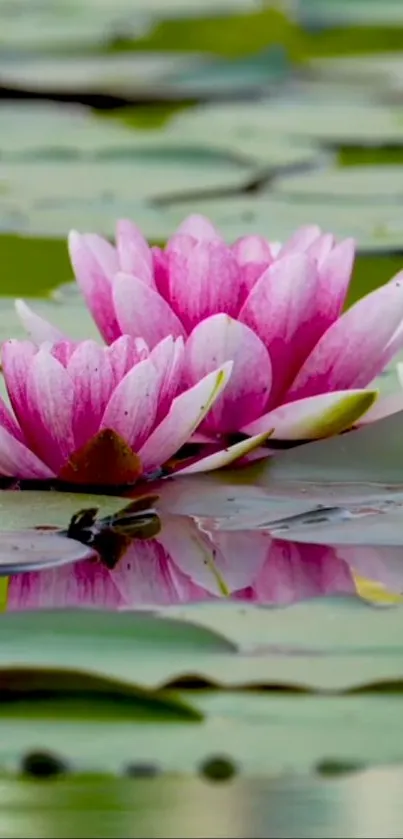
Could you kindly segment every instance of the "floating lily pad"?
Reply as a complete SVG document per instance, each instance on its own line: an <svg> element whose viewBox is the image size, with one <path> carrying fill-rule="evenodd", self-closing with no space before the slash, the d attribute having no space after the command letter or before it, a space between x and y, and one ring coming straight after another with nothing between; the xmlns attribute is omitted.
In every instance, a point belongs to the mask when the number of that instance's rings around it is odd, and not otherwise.
<svg viewBox="0 0 403 839"><path fill-rule="evenodd" d="M144 51L78 55L72 54L19 57L18 62L9 57L0 61L0 79L2 86L19 93L36 94L45 98L63 98L102 107L102 102L95 102L95 96L114 98L129 102L146 101L217 99L227 95L241 96L250 91L256 94L267 93L271 86L285 79L289 73L290 65L282 48L272 47L257 54L230 60L198 53L150 52Z"/></svg>
<svg viewBox="0 0 403 839"><path fill-rule="evenodd" d="M302 21L322 26L357 25L371 26L382 25L403 25L403 12L400 0L383 0L382 4L374 0L326 0L326 4L321 0L301 0L299 10L300 16Z"/></svg>
<svg viewBox="0 0 403 839"><path fill-rule="evenodd" d="M41 92L46 91L48 96L70 92L77 95L81 92L121 97L131 99L143 94L150 96L154 90L162 99L170 89L170 77L183 75L206 63L206 59L201 56L186 55L186 56L160 52L156 53L139 52L135 53L87 54L79 57L75 55L50 56L28 56L22 60L20 55L17 62L9 58L0 62L0 77L2 85L20 90Z"/></svg>
<svg viewBox="0 0 403 839"><path fill-rule="evenodd" d="M333 147L342 144L353 143L372 146L390 143L403 143L403 120L402 111L367 102L361 103L337 100L331 102L320 96L317 102L294 94L294 96L248 103L228 103L224 105L200 108L179 118L185 123L192 118L193 130L206 130L206 125L225 126L226 131L235 130L246 136L253 133L265 131L268 137L276 134L287 135L292 139L318 141L325 145Z"/></svg>
<svg viewBox="0 0 403 839"><path fill-rule="evenodd" d="M395 206L385 193L383 201L379 196L373 201L362 198L359 210L346 197L328 197L324 187L331 181L342 193L343 183L347 192L350 168L342 171L313 173L278 178L273 184L273 195L244 195L212 200L198 199L176 203L169 208L169 215L175 227L190 212L202 213L210 217L230 242L246 234L260 234L274 241L285 241L299 226L319 223L322 229L331 231L339 237L354 237L360 250L375 253L403 250L403 227ZM299 200L291 200L293 183L301 192ZM365 190L365 174L361 176L357 170L357 180ZM403 190L403 169L399 168L397 190L401 181ZM315 184L319 184L316 195L314 191ZM311 177L314 183L310 192ZM371 181L367 187L370 195ZM386 167L385 179L389 177ZM382 172L378 177L382 182ZM301 194L306 187L306 194ZM365 167L356 167L360 170Z"/></svg>
<svg viewBox="0 0 403 839"><path fill-rule="evenodd" d="M18 770L22 757L38 750L38 741L46 754L58 755L75 773L96 771L101 774L123 774L129 765L148 766L155 766L157 772L196 774L205 765L222 756L233 770L243 776L275 775L290 772L307 773L331 758L336 765L369 767L402 760L403 738L400 724L401 696L386 696L368 699L362 696L324 698L319 697L245 692L184 692L170 702L162 696L133 691L133 696L110 698L92 697L91 705L82 701L80 706L68 697L63 704L54 700L52 705L43 701L22 706L21 711L6 702L0 720L0 759L13 774ZM205 722L198 723L190 717L193 704L195 718L197 709L205 715Z"/></svg>
<svg viewBox="0 0 403 839"><path fill-rule="evenodd" d="M64 236L71 227L106 233L112 232L117 217L132 217L142 227L144 234L161 239L167 236L173 228L161 210L145 205L146 201L209 191L242 189L255 179L254 168L217 157L209 160L207 167L205 158L195 153L186 158L178 152L168 157L161 152L154 154L151 150L122 159L100 162L87 161L22 163L0 165L0 229L25 233L40 233Z"/></svg>
<svg viewBox="0 0 403 839"><path fill-rule="evenodd" d="M362 55L342 56L335 58L313 59L310 65L320 80L327 84L336 82L348 89L353 84L357 89L373 95L391 96L401 94L403 90L403 57L401 53L372 53Z"/></svg>
<svg viewBox="0 0 403 839"><path fill-rule="evenodd" d="M319 172L302 173L278 180L274 186L275 192L296 201L306 200L304 202L323 200L332 203L340 202L364 206L367 202L378 203L383 207L387 206L390 213L393 204L401 202L403 197L403 166L352 166L344 169L323 170Z"/></svg>
<svg viewBox="0 0 403 839"><path fill-rule="evenodd" d="M218 685L237 686L256 684L319 690L345 691L387 680L400 681L403 656L402 634L403 606L397 605L387 609L372 608L357 598L346 599L338 598L309 601L293 605L287 609L259 608L238 602L195 603L184 606L170 606L160 609L157 616L148 612L74 611L10 612L2 617L4 635L8 642L0 652L0 669L17 667L73 669L120 680L131 684L150 687L176 684L180 680L192 677L204 679Z"/></svg>
<svg viewBox="0 0 403 839"><path fill-rule="evenodd" d="M41 526L67 527L72 516L84 507L99 507L101 517L118 511L127 501L117 497L79 493L70 493L50 491L29 491L19 492L1 490L0 495L0 531L20 530L22 522L26 528Z"/></svg>
<svg viewBox="0 0 403 839"><path fill-rule="evenodd" d="M263 166L270 171L275 171L284 167L317 165L325 159L317 146L306 139L299 142L291 138L285 133L281 135L272 135L267 129L264 116L264 105L258 113L256 106L223 104L215 107L207 106L194 109L175 115L159 137L154 136L149 138L153 144L164 143L168 148L181 146L193 149L206 149L231 155ZM211 129L214 124L214 133Z"/></svg>
<svg viewBox="0 0 403 839"><path fill-rule="evenodd" d="M199 8L194 6L190 0L147 0L143 7L134 9L131 0L116 0L112 2L103 2L103 0L61 0L56 4L51 0L43 0L39 3L28 0L17 0L11 3L4 0L0 3L0 41L8 48L34 51L46 49L53 51L59 48L101 46L129 36L133 38L145 35L153 24L161 18L174 18L183 15L191 17L199 13ZM253 7L253 0L208 0L203 7L205 14L228 14Z"/></svg>

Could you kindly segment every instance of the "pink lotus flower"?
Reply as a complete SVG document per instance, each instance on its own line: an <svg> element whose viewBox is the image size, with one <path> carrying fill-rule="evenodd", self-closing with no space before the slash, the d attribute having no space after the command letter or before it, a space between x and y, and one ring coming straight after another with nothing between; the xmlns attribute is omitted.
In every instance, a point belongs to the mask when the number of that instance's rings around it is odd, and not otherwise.
<svg viewBox="0 0 403 839"><path fill-rule="evenodd" d="M149 473L164 464L186 443L221 391L230 375L231 363L221 365L188 388L183 388L184 346L182 338L167 337L150 351L142 341L124 335L107 347L101 347L91 340L80 343L63 342L39 347L29 342L9 341L2 345L2 361L4 376L14 416L4 402L0 400L0 475L27 479L51 479L57 477L78 483L121 484L134 481L141 473Z"/></svg>
<svg viewBox="0 0 403 839"><path fill-rule="evenodd" d="M118 221L115 247L97 235L72 232L69 237L70 256L83 296L105 341L109 343L122 334L143 338L151 348L168 335L185 339L184 381L190 386L228 360L234 361L231 379L202 424L196 439L203 443L231 440L233 434L254 435L274 429L273 438L298 441L323 437L351 428L370 409L378 394L368 386L403 345L403 272L342 314L354 260L354 243L350 238L337 243L334 237L314 226L299 229L283 246L275 245L258 236L243 237L229 247L206 217L192 216L185 220L163 250L150 247L138 229L130 221ZM53 340L58 333L19 301L18 310L34 341Z"/></svg>

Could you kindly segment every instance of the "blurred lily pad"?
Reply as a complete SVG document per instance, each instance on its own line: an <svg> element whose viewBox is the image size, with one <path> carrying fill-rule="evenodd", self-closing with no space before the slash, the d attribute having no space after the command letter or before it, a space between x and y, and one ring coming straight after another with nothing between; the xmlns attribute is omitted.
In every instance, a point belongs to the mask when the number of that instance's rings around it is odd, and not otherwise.
<svg viewBox="0 0 403 839"><path fill-rule="evenodd" d="M379 196L372 202L362 196L359 209L340 195L333 199L326 191L326 184L335 182L335 190L342 192L344 183L347 193L349 182L348 175L352 167L338 172L316 172L275 178L272 195L242 195L231 198L204 199L196 198L192 201L181 201L169 207L169 214L175 227L190 212L202 213L210 217L229 241L248 234L260 234L274 241L285 241L299 226L319 223L322 229L331 231L339 237L354 237L361 252L386 253L403 250L403 227L395 205L385 193L383 201ZM298 200L292 200L292 189L294 183L299 191ZM357 171L357 181L365 190L365 173L361 178ZM402 172L399 168L399 179L403 187ZM380 182L385 168L379 167L382 171L378 176ZM395 183L395 192L399 190L399 183ZM369 195L371 190L371 180L368 185ZM387 166L385 178L389 178ZM315 194L315 184L319 185ZM356 167L360 170L367 167ZM313 182L310 192L311 178Z"/></svg>
<svg viewBox="0 0 403 839"><path fill-rule="evenodd" d="M266 132L267 136L286 135L293 140L318 141L324 146L335 147L341 144L352 143L371 146L395 142L399 144L403 144L402 111L366 101L360 103L347 100L326 101L322 95L315 102L309 95L303 96L295 94L251 103L229 103L219 106L209 105L178 117L183 123L192 120L193 130L203 130L209 124L224 125L227 131L240 131L242 135Z"/></svg>
<svg viewBox="0 0 403 839"><path fill-rule="evenodd" d="M321 0L300 0L298 9L301 21L305 23L314 23L320 26L326 25L331 26L348 25L355 24L368 26L392 24L403 25L403 10L399 0L383 0L382 4L374 0L326 0L326 4Z"/></svg>
<svg viewBox="0 0 403 839"><path fill-rule="evenodd" d="M273 458L268 466L262 466L261 476L266 475L267 480L286 479L311 482L324 481L330 484L358 483L375 485L380 484L401 485L403 472L403 411L399 412L349 433L336 438L320 441L283 453L277 458Z"/></svg>
<svg viewBox="0 0 403 839"><path fill-rule="evenodd" d="M206 63L207 59L201 55L178 55L161 52L154 53L143 52L131 53L117 53L93 54L89 52L81 56L67 54L59 56L48 55L28 56L14 60L9 57L0 61L0 81L3 86L20 91L41 93L45 97L45 91L49 99L53 95L87 93L125 98L129 101L140 96L162 98L175 98L175 82L170 86L170 78L182 77Z"/></svg>
<svg viewBox="0 0 403 839"><path fill-rule="evenodd" d="M2 618L4 638L8 640L0 652L0 670L15 667L71 669L151 688L173 685L195 679L228 686L263 685L314 690L346 691L384 681L400 681L403 656L402 636L403 606L374 608L353 597L307 601L286 608L259 608L237 601L206 602L160 608L157 614L144 611L126 612L72 610L6 613Z"/></svg>
<svg viewBox="0 0 403 839"><path fill-rule="evenodd" d="M106 46L128 36L132 38L144 36L155 23L162 18L197 15L199 11L190 0L150 0L141 8L133 8L132 0L116 0L112 3L101 0L61 0L56 4L51 0L42 0L38 3L27 0L0 0L0 40L5 47L29 51L38 50L74 49L92 46ZM217 3L212 0L207 0L203 7L206 14L230 14L239 10L253 9L253 0L221 0Z"/></svg>
<svg viewBox="0 0 403 839"><path fill-rule="evenodd" d="M274 172L285 167L318 165L326 160L318 146L307 140L297 141L291 138L285 133L279 135L273 134L268 130L264 117L264 109L260 108L260 119L256 106L223 104L219 107L206 106L190 109L174 116L159 136L148 131L145 139L153 145L164 145L168 148L182 147L192 149L196 152L201 149L224 153L264 167L264 171ZM249 111L252 111L253 118L249 119ZM210 130L214 124L214 133ZM140 134L138 142L142 139Z"/></svg>
<svg viewBox="0 0 403 839"><path fill-rule="evenodd" d="M358 205L364 205L368 202L381 202L381 206L388 206L390 211L392 204L401 202L403 195L403 166L351 166L344 169L325 170L295 175L277 181L274 187L275 192L294 200L305 200L308 204L310 200L325 200L332 203L340 202Z"/></svg>
<svg viewBox="0 0 403 839"><path fill-rule="evenodd" d="M315 59L311 61L311 67L318 78L328 84L337 82L348 89L352 85L368 94L386 97L391 100L395 97L397 102L403 91L403 53L372 53L367 54ZM403 24L403 12L401 19Z"/></svg>
<svg viewBox="0 0 403 839"><path fill-rule="evenodd" d="M402 760L403 738L399 721L401 696L382 696L369 699L362 696L332 697L298 696L281 693L186 691L169 701L157 694L133 691L133 696L112 701L92 700L93 714L83 702L77 709L69 698L59 707L56 701L45 719L47 707L44 702L25 707L25 718L7 702L3 708L0 719L0 759L13 773L17 770L23 756L38 749L38 741L45 753L60 756L66 766L77 772L90 772L123 774L127 765L153 766L159 771L194 774L217 755L223 755L234 771L246 777L289 772L307 773L330 757L336 762L353 765L372 766ZM196 726L191 717L192 705L195 718L197 710L206 718Z"/></svg>
<svg viewBox="0 0 403 839"><path fill-rule="evenodd" d="M105 516L117 511L128 502L121 498L109 496L49 491L29 491L19 492L0 490L0 531L20 530L22 522L26 528L41 526L67 527L72 516L84 507L96 507L100 509L100 515Z"/></svg>
<svg viewBox="0 0 403 839"><path fill-rule="evenodd" d="M161 211L146 205L146 201L217 191L231 191L244 188L256 178L254 168L217 156L209 156L207 167L205 156L194 152L186 156L178 152L168 156L163 151L154 153L153 149L114 160L100 162L81 160L65 162L30 162L0 165L0 229L16 232L52 234L62 236L72 227L96 230L101 234L112 231L117 217L133 217L146 235L157 238L165 238L173 228Z"/></svg>

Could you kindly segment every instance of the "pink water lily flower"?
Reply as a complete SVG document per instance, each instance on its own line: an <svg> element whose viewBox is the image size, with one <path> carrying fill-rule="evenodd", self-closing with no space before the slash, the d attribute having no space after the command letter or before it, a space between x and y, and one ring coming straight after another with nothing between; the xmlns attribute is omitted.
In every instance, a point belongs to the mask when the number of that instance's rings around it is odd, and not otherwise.
<svg viewBox="0 0 403 839"><path fill-rule="evenodd" d="M221 365L189 387L183 386L184 344L182 338L166 337L150 351L143 341L123 336L105 348L92 341L45 344L39 348L31 342L7 341L2 346L2 364L5 381L14 416L2 399L0 403L0 475L25 479L52 479L56 477L73 482L105 485L130 483L144 473L152 472L172 458L189 439L227 382L231 371L231 362Z"/></svg>
<svg viewBox="0 0 403 839"><path fill-rule="evenodd" d="M231 380L204 420L196 439L202 442L233 441L233 434L254 435L274 429L273 438L298 441L328 436L351 428L370 409L378 394L368 387L403 345L403 272L343 312L354 260L354 242L350 238L336 243L335 237L315 226L301 228L283 245L274 244L259 236L247 236L228 246L208 218L190 215L169 240L165 249L150 247L136 226L127 220L117 223L116 246L93 234L69 234L70 257L78 283L99 330L108 344L122 334L141 337L153 348L167 334L185 340L184 382L189 386L228 360L234 361ZM18 311L35 341L54 339L56 330L19 302Z"/></svg>

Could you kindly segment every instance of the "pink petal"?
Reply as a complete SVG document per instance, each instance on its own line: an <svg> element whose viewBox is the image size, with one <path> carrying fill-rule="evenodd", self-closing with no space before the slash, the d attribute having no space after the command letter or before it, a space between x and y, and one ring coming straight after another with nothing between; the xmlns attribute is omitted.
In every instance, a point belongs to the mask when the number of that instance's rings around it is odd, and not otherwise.
<svg viewBox="0 0 403 839"><path fill-rule="evenodd" d="M17 314L29 336L32 341L37 344L48 342L52 343L65 340L66 336L49 322L32 311L23 300L17 299L15 302L15 307Z"/></svg>
<svg viewBox="0 0 403 839"><path fill-rule="evenodd" d="M149 351L147 345L142 339L134 338L128 335L123 335L112 343L106 350L112 370L115 387L125 375L137 363L149 357Z"/></svg>
<svg viewBox="0 0 403 839"><path fill-rule="evenodd" d="M321 394L284 404L252 422L242 428L242 432L249 435L256 435L262 433L266 430L274 429L273 439L290 440L318 439L340 433L349 428L371 407L376 398L376 392L363 390L347 390Z"/></svg>
<svg viewBox="0 0 403 839"><path fill-rule="evenodd" d="M104 349L91 340L80 343L72 355L67 367L67 371L73 383L75 396L73 423L73 430L76 449L80 448L98 432L101 420L115 384L110 358Z"/></svg>
<svg viewBox="0 0 403 839"><path fill-rule="evenodd" d="M236 258L241 269L242 278L241 283L242 287L241 302L243 303L252 288L258 279L269 266L273 262L274 256L271 251L270 244L265 238L255 235L241 237L232 246L232 251Z"/></svg>
<svg viewBox="0 0 403 839"><path fill-rule="evenodd" d="M318 302L318 292L320 285L320 279L315 262L303 254L294 254L282 258L273 263L257 282L250 293L241 310L239 319L257 333L267 348L271 359L273 370L273 383L270 404L274 406L278 402L299 368L321 335L324 327Z"/></svg>
<svg viewBox="0 0 403 839"><path fill-rule="evenodd" d="M305 252L322 234L321 228L316 225L308 225L300 228L283 244L279 252L280 257L296 252Z"/></svg>
<svg viewBox="0 0 403 839"><path fill-rule="evenodd" d="M120 435L137 453L147 437L154 424L158 405L158 376L150 358L140 362L127 373L115 389L107 405L100 424L100 428L110 428Z"/></svg>
<svg viewBox="0 0 403 839"><path fill-rule="evenodd" d="M227 363L217 370L207 375L193 387L177 396L173 401L167 415L155 429L139 452L144 470L150 471L166 462L185 444L202 421L214 402L228 382L232 368L232 363Z"/></svg>
<svg viewBox="0 0 403 839"><path fill-rule="evenodd" d="M0 426L6 430L10 434L17 439L21 441L23 440L23 436L20 428L15 419L12 415L3 399L0 396Z"/></svg>
<svg viewBox="0 0 403 839"><path fill-rule="evenodd" d="M233 316L238 313L241 289L241 272L236 260L230 249L224 243L203 240L196 243L187 254L177 248L169 252L169 302L189 333L200 320L218 312L225 312Z"/></svg>
<svg viewBox="0 0 403 839"><path fill-rule="evenodd" d="M116 314L121 332L136 337L142 337L151 348L168 335L175 337L184 336L184 330L182 324L162 296L137 278L122 274L118 274L114 280L113 289L113 298Z"/></svg>
<svg viewBox="0 0 403 839"><path fill-rule="evenodd" d="M101 334L108 344L120 335L120 330L113 310L111 281L114 275L119 269L118 258L114 248L107 242L101 238L92 234L80 235L75 231L71 231L68 238L69 253L76 278L88 307Z"/></svg>
<svg viewBox="0 0 403 839"><path fill-rule="evenodd" d="M9 580L7 603L7 611L15 611L33 609L77 608L107 608L113 610L123 606L125 601L118 591L113 581L110 573L100 562L86 561L75 564L47 570L25 573L13 576Z"/></svg>
<svg viewBox="0 0 403 839"><path fill-rule="evenodd" d="M363 298L340 317L325 333L314 348L296 377L287 395L287 399L297 399L328 391L365 387L370 382L381 372L383 364L382 354L403 317L403 280L396 279Z"/></svg>
<svg viewBox="0 0 403 839"><path fill-rule="evenodd" d="M339 316L343 308L353 269L355 254L355 243L353 239L345 239L333 248L330 252L319 264L320 280L320 286L319 290L321 315L325 329Z"/></svg>
<svg viewBox="0 0 403 839"><path fill-rule="evenodd" d="M158 387L159 399L157 417L157 421L161 420L168 411L172 401L178 393L182 382L184 363L184 343L182 338L173 339L172 336L169 336L155 346L150 355L150 358L157 372L159 379Z"/></svg>
<svg viewBox="0 0 403 839"><path fill-rule="evenodd" d="M117 222L116 231L116 239L117 249L121 271L125 273L132 274L140 279L148 285L154 288L153 267L152 256L150 248L146 240L137 226L128 220L121 220Z"/></svg>
<svg viewBox="0 0 403 839"><path fill-rule="evenodd" d="M67 367L68 364L71 357L79 345L80 342L75 342L66 340L50 345L49 350L54 357L58 360L63 367Z"/></svg>
<svg viewBox="0 0 403 839"><path fill-rule="evenodd" d="M272 543L271 549L266 563L254 583L255 600L262 603L285 604L320 596L336 594L355 594L355 586L353 577L348 564L338 557L333 549L316 545L297 545L293 543L275 539Z"/></svg>
<svg viewBox="0 0 403 839"><path fill-rule="evenodd" d="M185 516L167 516L164 520L159 540L176 565L199 586L217 596L222 596L225 592L230 593L251 584L265 563L271 541L270 534L262 531L219 531L209 532L197 526L193 520Z"/></svg>
<svg viewBox="0 0 403 839"><path fill-rule="evenodd" d="M28 341L9 340L3 343L1 353L1 358L5 381L12 407L20 424L24 423L27 411L26 386L29 370L37 350L34 344Z"/></svg>
<svg viewBox="0 0 403 839"><path fill-rule="evenodd" d="M222 241L222 237L217 229L209 219L202 215L194 214L187 217L180 225L177 230L175 235L184 235L193 237L196 241L212 241L217 240Z"/></svg>
<svg viewBox="0 0 403 839"><path fill-rule="evenodd" d="M252 263L258 263L256 264L266 263L266 267L273 259L270 244L264 237L256 235L251 235L242 237L235 241L232 246L232 250L239 264L242 266Z"/></svg>
<svg viewBox="0 0 403 839"><path fill-rule="evenodd" d="M259 450L259 460L270 455L269 451L260 448L272 434L272 428L260 434L253 436L206 456L202 456L189 465L175 471L175 475L187 475L218 470L243 459L248 460L250 453Z"/></svg>
<svg viewBox="0 0 403 839"><path fill-rule="evenodd" d="M7 476L24 479L50 479L56 475L46 465L4 426L0 426L0 474Z"/></svg>
<svg viewBox="0 0 403 839"><path fill-rule="evenodd" d="M148 541L134 541L111 573L114 583L128 606L132 608L140 606L167 605L181 602L175 583L175 577L169 556L157 540L153 539Z"/></svg>
<svg viewBox="0 0 403 839"><path fill-rule="evenodd" d="M169 284L168 261L168 254L163 250L156 246L151 248L153 263L153 271L156 288L161 295L166 299L169 295Z"/></svg>
<svg viewBox="0 0 403 839"><path fill-rule="evenodd" d="M75 449L75 443L73 431L73 414L75 398L74 385L66 369L48 352L44 349L40 349L32 362L28 373L27 384L27 409L24 421L23 429L30 444L42 460L57 474Z"/></svg>
<svg viewBox="0 0 403 839"><path fill-rule="evenodd" d="M197 325L186 342L185 355L185 378L189 385L193 385L205 375L227 361L233 360L233 368L230 380L223 394L216 400L203 425L204 430L210 432L229 433L238 431L243 425L259 416L266 408L270 391L272 378L270 357L260 338L248 327L224 314L217 314L206 319Z"/></svg>
<svg viewBox="0 0 403 839"><path fill-rule="evenodd" d="M309 257L315 259L319 268L320 269L323 262L330 254L335 244L335 240L333 235L329 233L319 235L309 246L305 251L305 252Z"/></svg>

